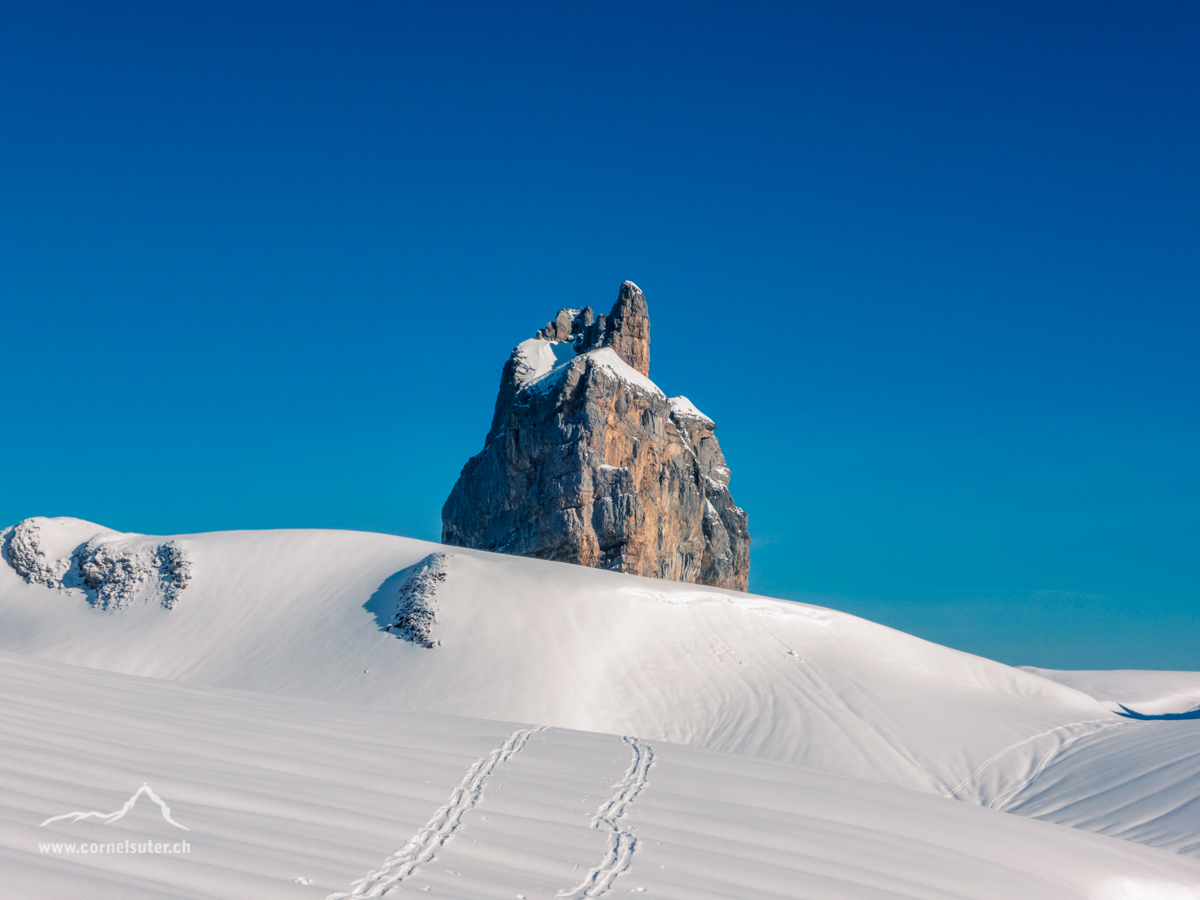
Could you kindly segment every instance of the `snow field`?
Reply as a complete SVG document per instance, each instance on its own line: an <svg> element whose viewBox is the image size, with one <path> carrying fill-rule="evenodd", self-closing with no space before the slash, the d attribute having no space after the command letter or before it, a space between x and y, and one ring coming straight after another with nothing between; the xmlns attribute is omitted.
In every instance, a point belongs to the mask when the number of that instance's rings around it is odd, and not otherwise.
<svg viewBox="0 0 1200 900"><path fill-rule="evenodd" d="M34 583L0 563L0 864L6 897L353 897L425 892L453 897L597 897L629 892L664 897L1085 897L1100 900L1198 900L1200 892L1200 673L1072 672L1010 668L823 607L372 534L315 530L213 533L162 538L120 534L74 519L40 519L22 531L21 564ZM190 562L190 576L168 609L152 591L116 608L75 575L71 550L98 535L113 546L177 546ZM177 840L182 833L194 845L190 853L164 856L38 852L47 841ZM119 820L40 823L75 810L116 811L147 783L190 831L175 830L145 798Z"/></svg>
<svg viewBox="0 0 1200 900"><path fill-rule="evenodd" d="M912 791L765 761L658 742L627 741L615 736L262 696L107 673L0 654L0 749L7 764L0 771L0 860L9 897L315 898L350 892L354 881L379 874L405 848L424 847L402 878L375 879L359 897L416 893L458 898L590 896L577 890L594 869L610 875L605 893L668 898L1096 898L1198 898L1200 864L1183 856ZM147 839L189 840L192 853L172 856L41 854L39 842ZM164 798L187 833L173 829L148 802L112 824L58 822L38 829L45 817L78 808L114 809L145 781ZM606 823L632 838L632 851L610 867L613 832ZM456 826L426 839L452 818Z"/></svg>

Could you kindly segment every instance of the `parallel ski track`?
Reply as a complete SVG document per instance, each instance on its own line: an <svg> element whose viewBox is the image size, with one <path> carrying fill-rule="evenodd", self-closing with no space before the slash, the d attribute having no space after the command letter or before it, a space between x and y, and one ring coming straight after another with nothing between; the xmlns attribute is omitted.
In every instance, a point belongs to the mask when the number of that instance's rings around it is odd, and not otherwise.
<svg viewBox="0 0 1200 900"><path fill-rule="evenodd" d="M648 784L648 773L655 760L652 746L636 738L627 736L622 739L631 749L632 761L621 782L614 786L616 793L601 805L591 822L591 827L608 831L608 847L600 863L575 887L558 893L556 897L577 900L599 897L610 888L615 878L629 868L638 842L628 827L622 827L620 820L627 808Z"/></svg>
<svg viewBox="0 0 1200 900"><path fill-rule="evenodd" d="M1120 727L1126 723L1119 722L1103 723L1093 731L1072 736L1059 745L1053 748L1043 756L1032 774L1024 781L1018 785L998 795L988 804L988 808L1000 810L1019 795L1022 791L1028 787L1042 774L1053 759L1076 742L1086 737L1090 738L1107 728Z"/></svg>
<svg viewBox="0 0 1200 900"><path fill-rule="evenodd" d="M328 895L327 900L350 900L354 898L376 898L408 877L420 866L434 859L437 852L461 827L463 814L479 802L486 779L500 763L504 762L522 749L532 734L546 730L546 726L516 730L504 744L473 764L448 800L407 844L386 860L381 867L352 883L353 891Z"/></svg>
<svg viewBox="0 0 1200 900"><path fill-rule="evenodd" d="M1009 752L1043 737L1078 726L1091 725L1097 726L1091 730L1071 737L1064 744L1057 746L1041 760L1033 775L1014 790L1010 789L1003 792L988 803L989 808L1002 798L1001 807L1041 773L1052 757L1065 746L1084 736L1088 736L1120 722L1114 722L1110 719L1092 719L1061 725L1017 741L993 754L970 775L943 796L947 799L958 799L958 793L973 782L986 769L993 763Z"/></svg>

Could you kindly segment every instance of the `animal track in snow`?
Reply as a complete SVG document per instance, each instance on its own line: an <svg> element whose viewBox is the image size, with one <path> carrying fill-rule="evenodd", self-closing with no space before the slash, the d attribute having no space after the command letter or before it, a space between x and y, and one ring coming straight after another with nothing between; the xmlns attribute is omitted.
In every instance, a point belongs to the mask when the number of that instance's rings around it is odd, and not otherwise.
<svg viewBox="0 0 1200 900"><path fill-rule="evenodd" d="M629 828L623 828L619 821L626 809L636 798L648 783L648 771L654 760L653 747L636 738L626 736L622 740L632 749L632 762L622 781L615 786L617 793L602 804L591 822L592 827L609 831L607 852L599 864L590 870L584 880L573 888L558 893L556 897L577 900L599 897L607 891L616 877L629 868L637 841Z"/></svg>
<svg viewBox="0 0 1200 900"><path fill-rule="evenodd" d="M363 897L370 898L379 897L409 876L420 866L434 859L437 851L461 828L463 815L477 804L481 796L485 780L499 764L507 760L523 748L532 734L546 730L546 726L516 730L503 745L472 765L449 799L408 843L386 860L381 867L352 883L353 891L328 895L327 900L346 900Z"/></svg>

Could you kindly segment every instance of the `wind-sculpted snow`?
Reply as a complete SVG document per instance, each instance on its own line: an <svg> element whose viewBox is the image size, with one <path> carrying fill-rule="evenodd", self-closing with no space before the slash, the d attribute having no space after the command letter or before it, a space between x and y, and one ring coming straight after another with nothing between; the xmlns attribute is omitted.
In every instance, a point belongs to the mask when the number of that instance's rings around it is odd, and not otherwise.
<svg viewBox="0 0 1200 900"><path fill-rule="evenodd" d="M193 559L187 548L178 540L161 541L139 535L126 535L73 519L49 519L35 516L0 533L4 557L12 568L26 583L67 591L82 591L94 607L106 610L123 609L140 600L172 609L191 580Z"/></svg>
<svg viewBox="0 0 1200 900"><path fill-rule="evenodd" d="M1164 720L1194 718L1200 709L1200 672L1145 671L1141 670L1081 671L1066 671L1021 667L1025 670L1081 691L1103 703L1123 717L1147 720L1160 719Z"/></svg>
<svg viewBox="0 0 1200 900"><path fill-rule="evenodd" d="M417 866L399 882L376 881L389 897L551 900L607 857L604 824L593 828L595 815L637 838L636 850L606 896L665 900L1200 900L1200 862L1184 856L900 788L742 756L655 742L653 761L613 735L563 730L197 687L0 654L0 892L5 898L147 900L319 900L373 871L410 835ZM170 856L39 853L45 843L177 841L186 833L190 854ZM139 803L109 825L93 820L40 822L71 809L115 810L145 780L189 832L174 828L150 803ZM418 658L431 656L383 636L393 648Z"/></svg>
<svg viewBox="0 0 1200 900"><path fill-rule="evenodd" d="M1200 859L1200 721L1127 721L1080 738L1063 747L1033 779L1012 794L1001 808L1015 813L1138 842Z"/></svg>
<svg viewBox="0 0 1200 900"><path fill-rule="evenodd" d="M1195 721L1136 722L1120 715L1118 705L1037 675L942 647L834 610L731 591L457 548L385 535L313 530L211 533L164 539L120 534L75 520L43 520L37 541L46 569L91 540L115 561L139 550L176 544L195 560L196 577L168 615L159 606L159 577L109 581L136 587L121 615L95 616L96 589L49 590L0 565L0 650L187 683L422 713L449 714L637 737L659 747L671 743L756 757L1024 813L1065 768L1086 764L1078 751L1133 726L1184 727ZM1123 806L1100 817L1071 814L1070 825L1175 847L1188 846L1187 822L1137 792L1144 780L1125 786ZM1054 800L1083 809L1084 792L1124 783L1116 771L1111 780L1072 779ZM1163 796L1182 809L1200 802L1200 780L1179 776ZM1158 676L1154 692L1132 695L1140 712L1156 696L1190 695L1189 681ZM581 854L578 869L554 883L553 891L569 889L597 865L598 850ZM342 887L387 856L391 846L344 878ZM1151 815L1170 831L1137 828L1141 815ZM1121 759L1137 759L1133 745Z"/></svg>
<svg viewBox="0 0 1200 900"><path fill-rule="evenodd" d="M1120 722L1112 717L1106 717L1063 725L1032 735L998 751L961 782L945 794L946 798L972 801L995 809L1003 809L1004 805L1042 773L1056 755L1079 739L1111 727L1119 726ZM1024 778L1017 775L1023 770L1028 773Z"/></svg>

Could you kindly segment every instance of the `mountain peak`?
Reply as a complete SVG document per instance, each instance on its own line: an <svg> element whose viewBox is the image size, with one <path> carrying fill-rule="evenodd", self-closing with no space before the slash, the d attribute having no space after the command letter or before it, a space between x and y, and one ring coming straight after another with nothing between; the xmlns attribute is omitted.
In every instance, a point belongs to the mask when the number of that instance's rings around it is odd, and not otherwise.
<svg viewBox="0 0 1200 900"><path fill-rule="evenodd" d="M572 343L577 354L583 354L602 347L612 347L619 357L644 376L649 375L649 351L650 333L648 305L641 289L631 281L625 281L620 287L618 297L609 314L595 314L591 307L560 309L554 319L536 332L533 338L554 343Z"/></svg>
<svg viewBox="0 0 1200 900"><path fill-rule="evenodd" d="M492 424L481 452L467 462L443 509L443 543L561 561L652 577L747 590L750 546L746 514L733 501L728 488L730 474L715 434L716 424L682 397L672 401L648 378L650 329L647 298L633 281L625 281L608 316L594 314L590 307L561 309L553 320L515 348L503 371Z"/></svg>

